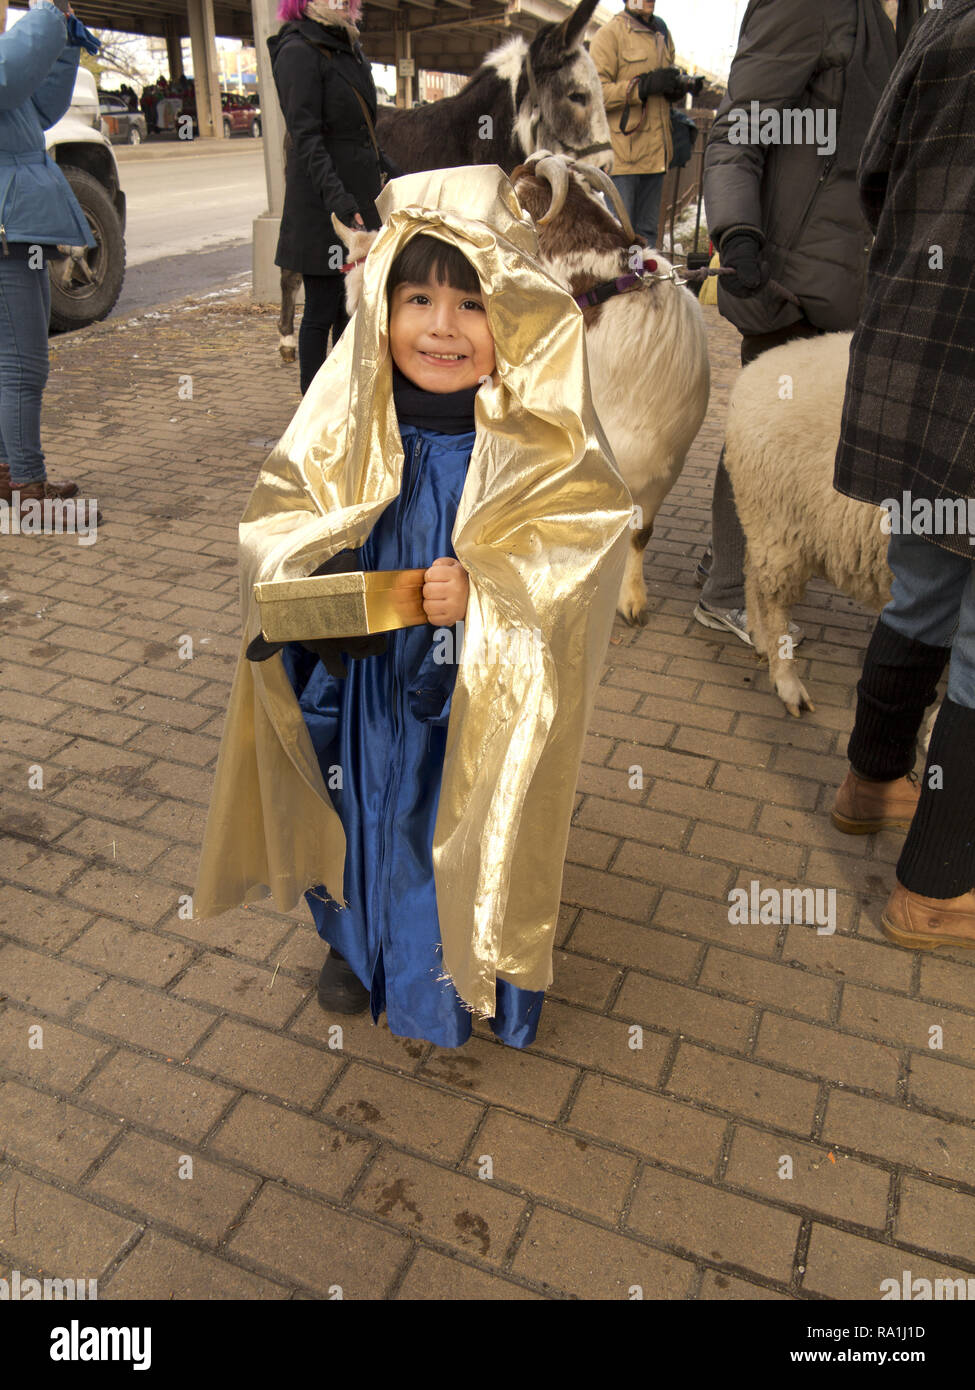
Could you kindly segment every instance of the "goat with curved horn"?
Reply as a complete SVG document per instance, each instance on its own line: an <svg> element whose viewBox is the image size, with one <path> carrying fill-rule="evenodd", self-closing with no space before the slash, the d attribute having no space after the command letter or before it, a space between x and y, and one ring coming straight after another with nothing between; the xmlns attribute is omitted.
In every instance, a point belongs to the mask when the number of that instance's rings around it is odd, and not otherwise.
<svg viewBox="0 0 975 1390"><path fill-rule="evenodd" d="M633 243L635 236L635 232L618 188L604 170L589 164L575 162L572 167L574 171L590 188L608 195L615 209L617 217L627 238Z"/></svg>
<svg viewBox="0 0 975 1390"><path fill-rule="evenodd" d="M707 410L709 379L707 341L701 308L691 292L673 280L671 264L655 250L645 275L635 273L634 245L639 243L615 187L596 169L547 150L537 152L512 172L512 183L521 206L532 219L538 234L540 261L577 302L585 320L587 355L593 403L620 472L634 499L633 531L626 570L618 601L619 612L630 624L645 625L650 614L642 560L658 513L679 474Z"/></svg>
<svg viewBox="0 0 975 1390"><path fill-rule="evenodd" d="M552 188L552 199L548 210L538 221L538 225L546 225L555 219L562 210L567 196L569 175L566 163L556 155L544 153L542 157L531 160L536 176L545 180Z"/></svg>

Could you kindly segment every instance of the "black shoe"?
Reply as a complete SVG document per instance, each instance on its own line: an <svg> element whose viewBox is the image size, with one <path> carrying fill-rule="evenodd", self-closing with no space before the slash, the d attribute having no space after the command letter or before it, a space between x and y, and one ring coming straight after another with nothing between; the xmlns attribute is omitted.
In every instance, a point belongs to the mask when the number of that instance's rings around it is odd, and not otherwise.
<svg viewBox="0 0 975 1390"><path fill-rule="evenodd" d="M333 946L320 973L317 990L318 1002L325 1012L351 1015L361 1014L369 1009L370 995L348 963Z"/></svg>

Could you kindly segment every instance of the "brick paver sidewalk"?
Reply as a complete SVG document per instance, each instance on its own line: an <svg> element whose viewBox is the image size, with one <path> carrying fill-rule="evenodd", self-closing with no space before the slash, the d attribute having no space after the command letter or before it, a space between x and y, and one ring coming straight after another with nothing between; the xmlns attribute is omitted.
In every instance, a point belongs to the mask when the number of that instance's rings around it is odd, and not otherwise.
<svg viewBox="0 0 975 1390"><path fill-rule="evenodd" d="M824 814L839 777L869 617L820 587L796 614L810 638L799 657L818 712L790 721L747 649L693 622L693 571L708 530L710 487L738 338L708 310L715 383L710 417L647 552L654 612L646 630L616 629L589 737L566 873L556 975L535 1047L506 1050L484 1029L455 1053L346 1020L340 1049L313 994L324 951L303 909L287 917L253 907L201 924L178 915L193 876L237 642L236 522L261 461L296 407L296 371L276 364L272 316L220 300L56 342L45 418L52 476L77 475L99 498L106 517L93 547L64 538L0 537L0 876L0 1273L98 1278L100 1297L294 1297L507 1298L684 1298L879 1297L883 1278L975 1276L975 961L963 952L918 956L885 944L877 927L899 845L895 836L844 838ZM839 928L729 924L728 891L751 884L835 888Z"/></svg>

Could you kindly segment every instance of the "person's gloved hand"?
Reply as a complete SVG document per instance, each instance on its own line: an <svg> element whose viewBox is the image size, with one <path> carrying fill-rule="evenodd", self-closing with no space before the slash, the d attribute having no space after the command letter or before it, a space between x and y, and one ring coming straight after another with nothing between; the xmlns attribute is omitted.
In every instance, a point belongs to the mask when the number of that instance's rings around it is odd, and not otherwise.
<svg viewBox="0 0 975 1390"><path fill-rule="evenodd" d="M386 633L341 638L305 640L297 644L310 651L321 660L332 678L346 679L347 673L342 657L344 653L352 659L360 659L385 652L387 648ZM327 574L351 573L362 568L358 551L349 549L339 552L316 569L309 578ZM247 659L256 662L265 661L289 644L282 642L270 642L261 633L248 644L245 654Z"/></svg>
<svg viewBox="0 0 975 1390"><path fill-rule="evenodd" d="M639 78L638 87L639 100L645 101L652 95L660 95L670 98L673 92L680 93L681 72L675 67L656 69L645 73Z"/></svg>
<svg viewBox="0 0 975 1390"><path fill-rule="evenodd" d="M761 240L753 232L736 232L722 242L720 248L721 268L733 270L736 274L722 277L722 287L737 298L749 298L759 293L769 279L770 269L768 262L761 258Z"/></svg>
<svg viewBox="0 0 975 1390"><path fill-rule="evenodd" d="M706 82L705 75L697 75L685 78L683 84L686 92L696 97L700 94Z"/></svg>
<svg viewBox="0 0 975 1390"><path fill-rule="evenodd" d="M346 679L347 672L343 659L343 654L355 660L384 653L387 648L386 633L378 633L364 636L329 639L305 640L297 644L314 654L324 665L329 674L335 679ZM245 654L248 660L255 662L265 661L289 644L281 642L271 643L260 634L248 645Z"/></svg>

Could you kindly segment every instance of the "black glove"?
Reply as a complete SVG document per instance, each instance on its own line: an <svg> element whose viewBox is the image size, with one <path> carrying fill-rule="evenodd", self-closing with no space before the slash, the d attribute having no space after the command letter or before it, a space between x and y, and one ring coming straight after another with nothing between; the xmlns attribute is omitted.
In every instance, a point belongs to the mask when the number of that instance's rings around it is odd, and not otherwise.
<svg viewBox="0 0 975 1390"><path fill-rule="evenodd" d="M346 679L347 673L342 657L346 655L353 659L360 659L385 652L387 648L386 633L376 633L367 635L328 639L314 639L302 641L298 644L315 655L325 666L329 674L335 679ZM346 550L338 553L315 570L309 578L325 574L350 573L361 568L358 551ZM271 643L260 633L248 646L245 653L247 659L256 662L265 661L289 644L282 642Z"/></svg>
<svg viewBox="0 0 975 1390"><path fill-rule="evenodd" d="M638 87L638 93L640 101L646 101L650 95L661 95L671 99L676 99L671 93L681 94L681 71L675 67L656 69L645 73L639 78Z"/></svg>
<svg viewBox="0 0 975 1390"><path fill-rule="evenodd" d="M345 679L348 674L342 658L344 654L354 660L385 653L387 645L385 632L363 636L357 636L335 639L305 640L297 644L315 655L324 665L329 674L335 679ZM283 649L286 643L270 643L260 634L249 644L245 654L248 660L261 663Z"/></svg>
<svg viewBox="0 0 975 1390"><path fill-rule="evenodd" d="M759 293L769 279L770 269L768 262L761 259L761 243L757 236L749 232L737 232L721 243L720 252L721 267L735 271L733 276L722 277L722 285L729 293L740 298L749 298Z"/></svg>
<svg viewBox="0 0 975 1390"><path fill-rule="evenodd" d="M691 77L684 78L684 86L686 92L696 97L701 93L706 82L704 74Z"/></svg>

